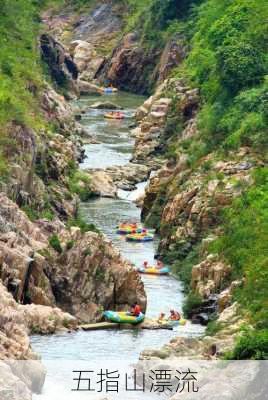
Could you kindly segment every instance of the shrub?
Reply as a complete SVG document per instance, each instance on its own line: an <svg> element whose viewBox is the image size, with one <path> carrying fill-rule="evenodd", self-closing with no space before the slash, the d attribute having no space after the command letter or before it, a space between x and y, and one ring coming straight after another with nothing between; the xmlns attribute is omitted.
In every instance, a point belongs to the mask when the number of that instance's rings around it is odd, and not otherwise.
<svg viewBox="0 0 268 400"><path fill-rule="evenodd" d="M226 357L227 359L240 360L249 360L247 359L256 360L268 360L268 330L267 330L255 331L245 331L242 335L238 340L233 351Z"/></svg>
<svg viewBox="0 0 268 400"><path fill-rule="evenodd" d="M184 259L175 262L173 268L176 274L183 283L186 291L189 291L190 287L192 272L192 267L197 264L200 260L199 253L199 246L195 246L190 252Z"/></svg>
<svg viewBox="0 0 268 400"><path fill-rule="evenodd" d="M84 250L83 254L85 257L93 255L92 254L91 250L89 247Z"/></svg>
<svg viewBox="0 0 268 400"><path fill-rule="evenodd" d="M49 243L52 248L60 254L61 254L63 250L58 236L57 234L53 234L49 239Z"/></svg>
<svg viewBox="0 0 268 400"><path fill-rule="evenodd" d="M89 223L84 220L83 216L79 213L74 217L69 219L68 222L68 226L74 226L79 227L82 233L86 233L86 232L90 231L94 232L99 233L99 231L94 224Z"/></svg>
<svg viewBox="0 0 268 400"><path fill-rule="evenodd" d="M69 189L72 194L77 194L81 200L82 201L86 201L93 196L90 187L90 177L85 173L81 171L77 170L75 172L71 173L71 175L69 179Z"/></svg>
<svg viewBox="0 0 268 400"><path fill-rule="evenodd" d="M206 333L205 331L206 336L212 336L219 332L222 329L223 325L216 320L215 319L210 321L209 321L207 326L206 329Z"/></svg>
<svg viewBox="0 0 268 400"><path fill-rule="evenodd" d="M183 305L183 311L186 317L190 318L192 316L192 312L197 309L202 305L202 300L201 296L193 292L190 292L185 301Z"/></svg>
<svg viewBox="0 0 268 400"><path fill-rule="evenodd" d="M73 240L69 240L66 244L66 250L68 250L72 249L75 243L75 241Z"/></svg>
<svg viewBox="0 0 268 400"><path fill-rule="evenodd" d="M267 248L268 216L268 168L259 168L254 174L255 184L244 193L241 198L237 199L233 202L232 206L225 210L223 214L223 223L224 235L210 245L210 251L221 254L232 267L232 278L235 279L244 277L244 282L242 287L238 288L235 292L235 298L245 310L249 311L249 316L252 323L260 328L268 328L268 303L267 299L268 287Z"/></svg>

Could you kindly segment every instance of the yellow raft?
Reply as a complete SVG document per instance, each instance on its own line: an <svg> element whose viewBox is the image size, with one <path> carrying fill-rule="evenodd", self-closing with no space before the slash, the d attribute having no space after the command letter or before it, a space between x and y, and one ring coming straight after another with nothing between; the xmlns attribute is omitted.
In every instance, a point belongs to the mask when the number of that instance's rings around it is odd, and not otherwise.
<svg viewBox="0 0 268 400"><path fill-rule="evenodd" d="M110 113L106 113L104 116L104 118L109 119L121 120L124 119L124 115L122 114Z"/></svg>
<svg viewBox="0 0 268 400"><path fill-rule="evenodd" d="M187 320L182 318L179 320L174 320L168 319L158 320L158 323L161 324L165 325L169 325L173 327L181 325L182 326L186 325L187 321Z"/></svg>
<svg viewBox="0 0 268 400"><path fill-rule="evenodd" d="M170 273L170 269L167 267L157 268L153 266L147 268L141 267L137 269L139 273L145 274L156 275L168 275Z"/></svg>

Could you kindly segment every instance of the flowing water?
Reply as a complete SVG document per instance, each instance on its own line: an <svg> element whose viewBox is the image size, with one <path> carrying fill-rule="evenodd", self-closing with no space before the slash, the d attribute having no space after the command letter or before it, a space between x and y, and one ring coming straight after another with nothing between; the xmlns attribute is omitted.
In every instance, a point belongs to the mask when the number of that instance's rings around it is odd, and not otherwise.
<svg viewBox="0 0 268 400"><path fill-rule="evenodd" d="M108 330L88 332L80 331L72 333L57 334L50 336L42 336L36 335L32 337L32 346L42 357L48 368L48 375L43 394L37 397L47 400L55 400L50 390L55 383L56 378L64 383L67 379L58 363L64 360L72 361L81 360L100 363L112 360L119 362L125 360L129 363L137 361L140 353L145 349L159 348L168 342L175 336L193 337L202 334L203 327L189 323L184 326L180 326L172 331L160 330ZM117 94L101 97L101 101L106 100L114 102L123 107L128 118L121 121L110 121L103 118L105 111L89 109L84 115L82 122L91 134L95 136L97 144L84 145L87 157L80 168L102 168L113 165L125 165L130 159L134 141L130 136L129 126L136 107L143 102L143 97L124 93ZM134 243L126 242L124 238L116 234L116 225L125 220L140 221L140 211L132 201L143 192L146 183L140 183L134 192L119 191L119 199L100 198L81 205L81 211L86 219L97 226L113 243L121 252L123 256L137 266L141 265L145 259L153 263L158 241L146 243ZM147 317L157 317L161 311L168 313L171 308L181 311L184 297L181 283L173 277L142 276L148 300ZM79 101L79 106L84 108L100 99L100 97L93 97L86 97ZM56 398L60 400L61 395ZM66 394L62 398L66 398Z"/></svg>

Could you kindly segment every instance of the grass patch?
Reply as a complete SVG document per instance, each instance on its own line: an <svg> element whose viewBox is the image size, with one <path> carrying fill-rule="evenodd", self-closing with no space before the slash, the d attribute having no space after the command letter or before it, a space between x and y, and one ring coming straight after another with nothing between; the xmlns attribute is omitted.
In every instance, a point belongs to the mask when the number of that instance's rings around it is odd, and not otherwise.
<svg viewBox="0 0 268 400"><path fill-rule="evenodd" d="M57 234L53 234L49 239L49 243L50 245L54 250L60 254L63 252L63 251L60 240Z"/></svg>
<svg viewBox="0 0 268 400"><path fill-rule="evenodd" d="M177 261L174 263L172 268L175 273L183 283L184 287L187 292L190 290L191 279L192 273L192 267L200 262L199 250L199 246L197 244L190 252L185 258L180 261Z"/></svg>
<svg viewBox="0 0 268 400"><path fill-rule="evenodd" d="M77 194L79 197L81 201L85 201L89 200L92 196L92 192L90 188L90 178L87 174L82 171L78 170L71 172L68 183L70 192L73 194Z"/></svg>
<svg viewBox="0 0 268 400"><path fill-rule="evenodd" d="M84 233L91 231L92 232L100 233L101 232L97 229L95 225L90 223L86 222L82 215L79 213L74 217L69 219L68 221L68 225L69 227L74 226L80 228L81 232Z"/></svg>
<svg viewBox="0 0 268 400"><path fill-rule="evenodd" d="M202 300L201 296L193 292L190 292L187 297L183 305L183 310L184 314L187 318L191 318L193 311L199 308L202 304Z"/></svg>
<svg viewBox="0 0 268 400"><path fill-rule="evenodd" d="M255 331L251 331L247 330L243 332L241 337L237 341L234 350L226 355L225 358L231 360L268 360L268 330Z"/></svg>

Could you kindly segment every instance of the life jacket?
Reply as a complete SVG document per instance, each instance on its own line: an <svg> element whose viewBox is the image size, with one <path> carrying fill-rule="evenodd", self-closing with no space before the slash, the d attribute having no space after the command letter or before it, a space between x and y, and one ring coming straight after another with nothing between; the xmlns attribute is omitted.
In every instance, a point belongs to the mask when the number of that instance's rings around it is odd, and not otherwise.
<svg viewBox="0 0 268 400"><path fill-rule="evenodd" d="M134 315L138 317L140 315L141 311L141 307L138 305L136 305L134 309Z"/></svg>

